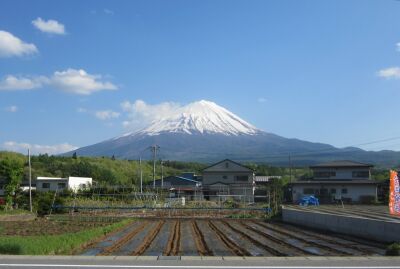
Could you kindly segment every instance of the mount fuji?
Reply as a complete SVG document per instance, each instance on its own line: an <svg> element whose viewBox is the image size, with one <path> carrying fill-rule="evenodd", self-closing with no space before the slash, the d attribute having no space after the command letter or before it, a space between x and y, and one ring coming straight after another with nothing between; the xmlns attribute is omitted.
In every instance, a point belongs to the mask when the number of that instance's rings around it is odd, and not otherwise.
<svg viewBox="0 0 400 269"><path fill-rule="evenodd" d="M212 162L227 158L243 161L264 162L277 165L288 165L289 155L294 165L307 165L337 159L349 159L362 162L368 162L385 166L397 165L400 158L400 152L388 151L365 151L355 147L345 148L337 148L327 144L309 142L297 139L291 139L263 131L257 128L226 109L213 102L202 100L177 109L152 123L143 129L92 145L80 148L75 151L79 156L114 156L123 159L134 159L150 157L148 149L151 145L160 145L159 157L163 159L186 161ZM72 155L72 151L63 155Z"/></svg>

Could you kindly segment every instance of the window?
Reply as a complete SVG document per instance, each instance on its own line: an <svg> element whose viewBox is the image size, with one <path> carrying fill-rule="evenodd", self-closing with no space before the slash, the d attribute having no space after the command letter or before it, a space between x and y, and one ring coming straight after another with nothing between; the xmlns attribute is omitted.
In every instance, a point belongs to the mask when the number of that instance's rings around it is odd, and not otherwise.
<svg viewBox="0 0 400 269"><path fill-rule="evenodd" d="M342 188L341 193L343 194L347 194L348 193L347 188Z"/></svg>
<svg viewBox="0 0 400 269"><path fill-rule="evenodd" d="M236 181L248 181L248 176L236 176Z"/></svg>
<svg viewBox="0 0 400 269"><path fill-rule="evenodd" d="M58 183L58 185L57 185L59 189L64 189L66 187L66 183Z"/></svg>
<svg viewBox="0 0 400 269"><path fill-rule="evenodd" d="M330 188L330 193L332 194L336 194L336 189L332 188L331 190Z"/></svg>
<svg viewBox="0 0 400 269"><path fill-rule="evenodd" d="M303 194L309 195L314 194L314 189L310 188L306 188L304 189L303 190Z"/></svg>
<svg viewBox="0 0 400 269"><path fill-rule="evenodd" d="M50 187L50 183L42 183L42 188L45 189L51 188Z"/></svg>
<svg viewBox="0 0 400 269"><path fill-rule="evenodd" d="M334 177L336 176L336 172L332 171L325 171L323 172L315 172L314 175L316 178L327 178Z"/></svg>
<svg viewBox="0 0 400 269"><path fill-rule="evenodd" d="M369 178L369 171L353 171L352 173L352 177L355 178Z"/></svg>
<svg viewBox="0 0 400 269"><path fill-rule="evenodd" d="M225 164L225 168L229 168L229 163L227 161Z"/></svg>
<svg viewBox="0 0 400 269"><path fill-rule="evenodd" d="M222 176L223 179L227 179L227 176L225 175Z"/></svg>

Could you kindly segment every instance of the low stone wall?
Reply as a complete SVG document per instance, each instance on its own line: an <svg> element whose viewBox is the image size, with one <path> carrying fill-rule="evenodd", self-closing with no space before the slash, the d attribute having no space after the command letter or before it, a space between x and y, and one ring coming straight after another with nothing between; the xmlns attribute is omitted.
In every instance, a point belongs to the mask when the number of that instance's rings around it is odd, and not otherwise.
<svg viewBox="0 0 400 269"><path fill-rule="evenodd" d="M282 215L283 221L288 223L297 224L308 227L345 234L352 235L363 238L373 240L384 242L400 242L400 222L393 222L380 220L376 220L358 217L343 216L325 213L315 212L310 212L289 208L282 207Z"/></svg>

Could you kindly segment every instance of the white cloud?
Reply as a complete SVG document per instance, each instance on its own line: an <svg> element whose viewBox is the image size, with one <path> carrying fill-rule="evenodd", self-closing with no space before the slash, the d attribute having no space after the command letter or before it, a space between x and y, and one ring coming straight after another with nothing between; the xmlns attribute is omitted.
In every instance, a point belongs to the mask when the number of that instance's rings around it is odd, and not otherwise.
<svg viewBox="0 0 400 269"><path fill-rule="evenodd" d="M3 142L2 148L9 151L13 151L22 153L26 154L28 149L30 149L31 153L34 154L44 154L46 153L50 155L58 154L74 150L78 148L78 147L66 143L54 145L43 145L24 143L20 143L12 141L8 141L4 143Z"/></svg>
<svg viewBox="0 0 400 269"><path fill-rule="evenodd" d="M383 69L379 71L378 71L377 75L384 78L389 79L393 78L394 79L400 79L400 67L391 67L389 68Z"/></svg>
<svg viewBox="0 0 400 269"><path fill-rule="evenodd" d="M86 113L87 111L87 109L83 108L79 107L81 108L77 108L76 111L79 113Z"/></svg>
<svg viewBox="0 0 400 269"><path fill-rule="evenodd" d="M13 91L20 90L29 90L42 87L44 83L48 83L47 78L43 77L35 77L31 78L27 77L18 77L11 75L7 75L4 79L0 81L0 91L3 90Z"/></svg>
<svg viewBox="0 0 400 269"><path fill-rule="evenodd" d="M105 82L101 81L101 75L93 75L89 74L84 70L80 69L78 70L70 68L64 71L56 71L51 78L51 85L66 92L83 95L89 95L95 92L103 90L116 90L117 86L109 82Z"/></svg>
<svg viewBox="0 0 400 269"><path fill-rule="evenodd" d="M70 68L64 71L57 71L50 77L41 76L31 77L25 77L9 75L0 81L0 90L28 90L43 87L47 85L66 92L83 95L89 95L95 92L105 90L115 90L119 88L110 82L102 81L102 75L92 75L81 69L78 70Z"/></svg>
<svg viewBox="0 0 400 269"><path fill-rule="evenodd" d="M137 100L132 103L128 101L124 101L121 105L123 111L127 112L127 119L122 123L125 128L132 130L136 130L145 126L153 121L158 120L173 113L182 106L180 104L172 102L164 102L159 104L153 105L148 104L142 100Z"/></svg>
<svg viewBox="0 0 400 269"><path fill-rule="evenodd" d="M96 111L94 115L99 119L102 120L107 120L115 118L118 118L120 115L120 113L110 110L104 110L102 111Z"/></svg>
<svg viewBox="0 0 400 269"><path fill-rule="evenodd" d="M18 111L18 107L14 105L8 107L7 108L6 106L5 111L9 112L14 113Z"/></svg>
<svg viewBox="0 0 400 269"><path fill-rule="evenodd" d="M10 33L5 31L0 30L0 57L4 57L21 56L27 55L34 54L38 52L38 50L34 44L32 44L26 43L17 37Z"/></svg>
<svg viewBox="0 0 400 269"><path fill-rule="evenodd" d="M65 29L64 25L55 20L51 20L51 19L46 21L39 17L38 18L32 21L32 24L38 29L43 32L54 34L61 34L61 35L65 34Z"/></svg>
<svg viewBox="0 0 400 269"><path fill-rule="evenodd" d="M397 51L400 51L400 43L399 41L396 45Z"/></svg>
<svg viewBox="0 0 400 269"><path fill-rule="evenodd" d="M256 100L260 103L264 103L268 100L265 98L261 97Z"/></svg>
<svg viewBox="0 0 400 269"><path fill-rule="evenodd" d="M103 10L105 14L110 15L114 15L114 11L113 11L109 9L106 8Z"/></svg>

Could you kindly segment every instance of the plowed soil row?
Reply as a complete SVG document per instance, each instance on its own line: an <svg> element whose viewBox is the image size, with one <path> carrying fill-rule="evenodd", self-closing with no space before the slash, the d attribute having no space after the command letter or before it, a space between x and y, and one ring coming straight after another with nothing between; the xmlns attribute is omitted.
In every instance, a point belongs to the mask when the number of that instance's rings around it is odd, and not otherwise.
<svg viewBox="0 0 400 269"><path fill-rule="evenodd" d="M114 252L118 250L123 246L126 244L139 233L148 225L148 222L145 222L135 229L131 231L123 237L117 240L114 244L110 246L105 248L99 255L109 255Z"/></svg>
<svg viewBox="0 0 400 269"><path fill-rule="evenodd" d="M226 246L229 250L233 252L233 254L234 254L238 256L251 256L251 255L247 250L242 248L237 244L233 241L228 238L213 222L209 221L208 220L208 224L210 228L214 231L219 238Z"/></svg>
<svg viewBox="0 0 400 269"><path fill-rule="evenodd" d="M198 227L197 222L193 220L192 219L191 224L192 230L197 250L200 256L214 256L213 252L209 249L204 239L204 235L203 234Z"/></svg>
<svg viewBox="0 0 400 269"><path fill-rule="evenodd" d="M163 255L166 256L175 256L179 255L180 251L180 236L181 238L180 232L181 234L180 229L181 223L178 219L174 224L171 231L169 239L167 245L166 249L164 251Z"/></svg>
<svg viewBox="0 0 400 269"><path fill-rule="evenodd" d="M165 222L164 220L162 221L158 221L158 222L154 227L147 235L144 239L141 245L131 253L131 255L136 256L142 255L147 249L156 237L160 231L162 226L163 226Z"/></svg>

